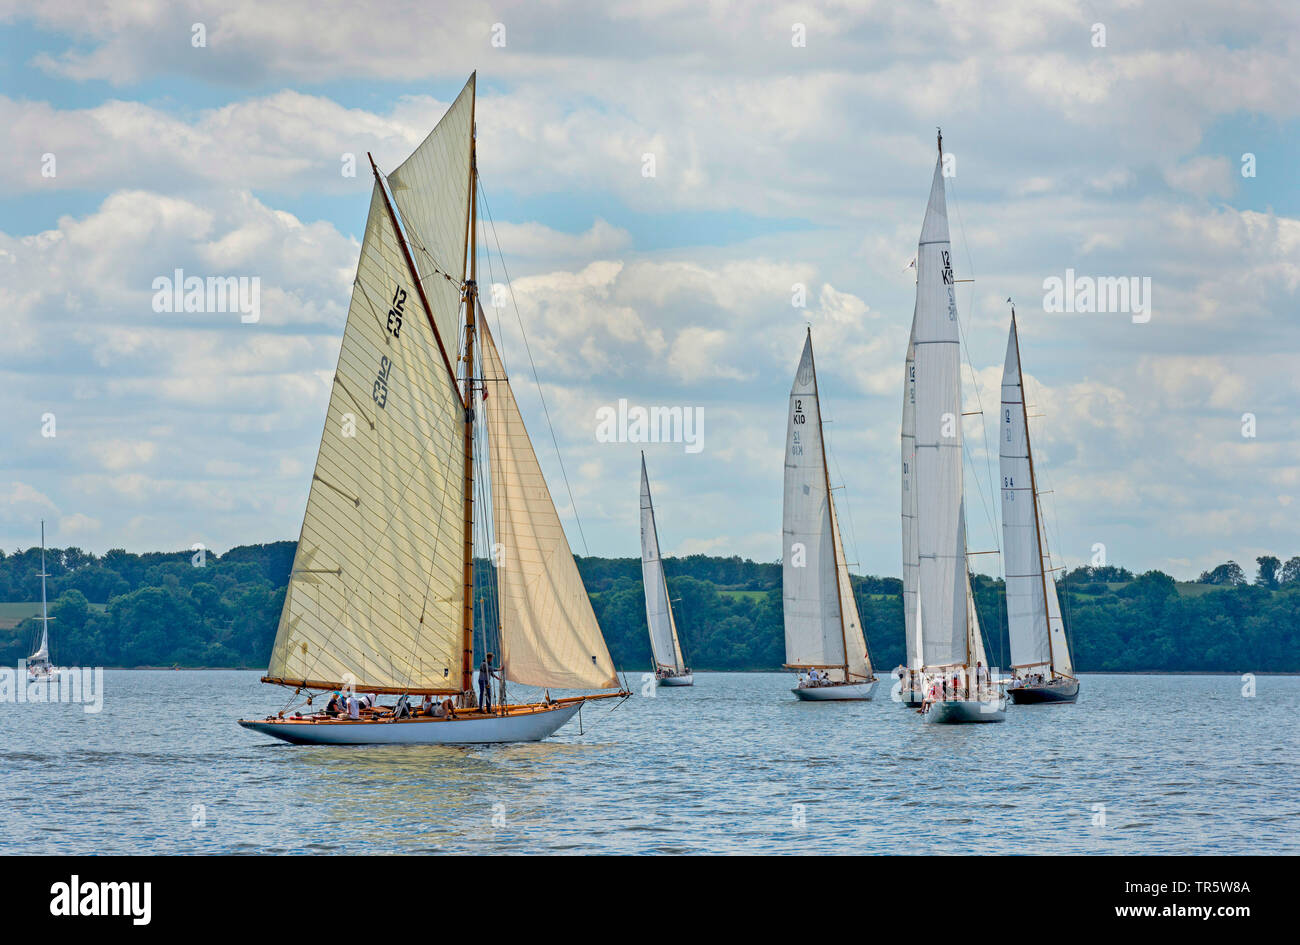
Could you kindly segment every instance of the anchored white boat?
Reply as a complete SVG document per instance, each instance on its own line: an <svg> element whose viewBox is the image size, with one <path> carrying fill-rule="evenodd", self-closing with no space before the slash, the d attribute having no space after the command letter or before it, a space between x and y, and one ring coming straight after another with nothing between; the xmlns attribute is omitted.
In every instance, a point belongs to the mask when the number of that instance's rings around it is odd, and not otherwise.
<svg viewBox="0 0 1300 945"><path fill-rule="evenodd" d="M1017 676L1007 692L1015 704L1055 704L1076 702L1080 683L1075 676L1054 580L1049 575L1054 571L1047 543L1031 444L1015 313L1013 307L1003 374L1000 419L1000 461L1006 598L1012 669Z"/></svg>
<svg viewBox="0 0 1300 945"><path fill-rule="evenodd" d="M959 331L943 177L942 137L916 258L917 286L911 340L913 363L907 374L911 390L904 407L905 435L909 400L913 419L912 472L907 471L908 440L904 438L904 575L912 558L911 535L915 535L915 568L916 606L909 625L908 655L925 693L922 710L928 721L950 723L1003 720L1006 700L995 686L989 685L989 672L970 583L965 528L962 434L962 394Z"/></svg>
<svg viewBox="0 0 1300 945"><path fill-rule="evenodd" d="M657 527L643 451L641 461L640 514L643 584L648 627L658 686L679 687L693 686L693 676L683 658L661 558Z"/></svg>
<svg viewBox="0 0 1300 945"><path fill-rule="evenodd" d="M36 651L26 659L28 681L37 681L54 677L59 672L52 664L49 657L49 639L48 626L51 619L48 614L46 582L47 576L45 562L45 546L44 523L42 519L41 526L41 583L42 609L41 614L42 628L40 644Z"/></svg>
<svg viewBox="0 0 1300 945"><path fill-rule="evenodd" d="M834 500L829 482L810 328L790 396L784 478L783 531L783 607L786 647L786 668L806 674L792 691L802 701L870 700L876 683L844 555Z"/></svg>
<svg viewBox="0 0 1300 945"><path fill-rule="evenodd" d="M475 80L473 76L440 122L410 157L385 178L374 165L375 184L317 463L268 672L262 681L290 688L305 701L264 719L240 720L241 726L288 742L314 744L455 744L541 740L556 731L590 699L624 696L500 358L479 306L477 281L477 176L474 127ZM488 645L495 631L499 661L485 678L491 705L476 700L473 687L474 587L485 581L491 618L482 628ZM397 706L341 718L308 708L322 689L397 695ZM492 562L475 569L474 505L476 474L492 508L479 527ZM511 706L505 699L506 681L547 688L543 701ZM448 714L409 712L409 698L422 695L446 697ZM606 692L551 700L549 688ZM485 438L489 474L474 449Z"/></svg>

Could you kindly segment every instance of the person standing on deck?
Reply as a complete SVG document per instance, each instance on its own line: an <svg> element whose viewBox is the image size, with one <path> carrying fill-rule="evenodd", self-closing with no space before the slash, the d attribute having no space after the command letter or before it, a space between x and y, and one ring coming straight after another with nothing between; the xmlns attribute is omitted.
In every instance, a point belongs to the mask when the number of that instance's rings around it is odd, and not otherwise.
<svg viewBox="0 0 1300 945"><path fill-rule="evenodd" d="M489 713L491 712L491 681L493 677L500 678L500 674L494 670L493 665L494 654L488 652L479 669L478 687L479 693L479 704L483 711Z"/></svg>

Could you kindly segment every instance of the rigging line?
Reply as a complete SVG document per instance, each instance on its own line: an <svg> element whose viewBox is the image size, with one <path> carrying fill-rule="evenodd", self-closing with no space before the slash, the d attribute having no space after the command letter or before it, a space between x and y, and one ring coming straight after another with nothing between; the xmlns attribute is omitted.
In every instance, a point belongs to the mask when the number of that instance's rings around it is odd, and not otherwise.
<svg viewBox="0 0 1300 945"><path fill-rule="evenodd" d="M512 303L517 318L537 390L542 406L566 489L569 496L574 519L577 524L585 555L590 555L574 496L565 468L555 432L541 387L540 381L514 293L506 264L485 192L480 177L479 182L479 191L497 249L498 254L502 262L504 278L509 289Z"/></svg>

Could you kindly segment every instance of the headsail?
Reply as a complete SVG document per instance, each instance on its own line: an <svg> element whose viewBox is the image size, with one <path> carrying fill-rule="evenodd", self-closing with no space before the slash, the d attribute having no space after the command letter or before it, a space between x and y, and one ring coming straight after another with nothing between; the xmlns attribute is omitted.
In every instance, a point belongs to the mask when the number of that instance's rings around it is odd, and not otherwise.
<svg viewBox="0 0 1300 945"><path fill-rule="evenodd" d="M470 171L476 80L473 74L436 127L406 160L388 175L387 179L428 298L443 346L453 363L457 357L460 322L459 314L462 286L466 271L467 233L470 208Z"/></svg>
<svg viewBox="0 0 1300 945"><path fill-rule="evenodd" d="M478 322L481 342L485 413L491 473L494 539L502 547L496 565L501 621L502 658L500 664L508 680L531 685L575 689L615 688L620 683L526 429L495 343L480 311Z"/></svg>
<svg viewBox="0 0 1300 945"><path fill-rule="evenodd" d="M918 542L920 614L924 625L922 660L927 668L967 663L969 632L966 553L963 516L962 416L959 337L941 158L936 163L917 256L917 292L913 341L915 349L915 483L918 495Z"/></svg>
<svg viewBox="0 0 1300 945"><path fill-rule="evenodd" d="M1041 669L1047 667L1066 675L1073 675L1055 583L1044 571L1046 538L1031 459L1016 323L1013 316L1007 344L1002 385L999 445L1007 609L1012 667Z"/></svg>
<svg viewBox="0 0 1300 945"><path fill-rule="evenodd" d="M463 407L421 304L379 183L375 184L326 419L304 520L268 671L267 681L327 688L350 684L361 690L454 693L461 691L462 517L462 439Z"/></svg>
<svg viewBox="0 0 1300 945"><path fill-rule="evenodd" d="M642 453L640 499L642 563L643 583L649 632L653 654L657 668L682 673L685 669L678 639L661 558L657 530L645 461Z"/></svg>
<svg viewBox="0 0 1300 945"><path fill-rule="evenodd" d="M839 596L840 612L842 616L844 640L847 656L848 673L851 679L867 679L874 676L865 640L865 633L854 594L845 556L835 503L831 495L830 509Z"/></svg>
<svg viewBox="0 0 1300 945"><path fill-rule="evenodd" d="M783 528L783 605L787 665L791 667L831 667L844 665L845 660L826 476L822 461L821 422L810 334L806 341L790 394L784 479Z"/></svg>

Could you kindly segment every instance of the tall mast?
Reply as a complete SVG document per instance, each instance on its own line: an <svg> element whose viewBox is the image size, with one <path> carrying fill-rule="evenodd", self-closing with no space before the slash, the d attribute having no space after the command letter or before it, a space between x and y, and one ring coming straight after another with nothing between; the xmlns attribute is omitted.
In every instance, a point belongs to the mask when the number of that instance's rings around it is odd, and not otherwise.
<svg viewBox="0 0 1300 945"><path fill-rule="evenodd" d="M48 660L48 620L46 582L45 550L44 523L42 519L41 524L41 571L42 595L42 624L43 630L40 650L46 652Z"/></svg>
<svg viewBox="0 0 1300 945"><path fill-rule="evenodd" d="M469 273L465 286L465 336L463 398L465 405L464 442L464 509L463 526L464 548L463 657L463 685L466 690L471 690L474 616L473 599L474 587L473 576L474 556L473 552L474 434L474 363L477 297L477 211L476 124L472 108L469 174L469 225L467 246Z"/></svg>
<svg viewBox="0 0 1300 945"><path fill-rule="evenodd" d="M1030 474L1031 495L1033 504L1034 526L1044 607L1045 625L1048 634L1049 652L1049 669L1055 674L1054 658L1051 645L1051 620L1046 587L1046 577L1040 525L1041 520L1027 413L1026 390L1021 362L1015 313L1013 304L1012 309L1012 324L1015 342L1017 365L1017 375L1020 381L1022 414L1024 424L1027 456Z"/></svg>
<svg viewBox="0 0 1300 945"><path fill-rule="evenodd" d="M817 418L821 447L823 476L827 495L828 509L832 523L832 565L835 576L837 595L837 609L840 615L842 650L844 658L843 669L846 683L850 682L847 640L845 628L845 616L843 606L843 592L840 583L837 543L833 537L838 531L838 525L834 511L826 458L824 428L820 407L820 395L817 387L815 365L810 339L811 331L810 326L808 330L810 361L812 368L814 390L817 394L815 401L818 414Z"/></svg>

